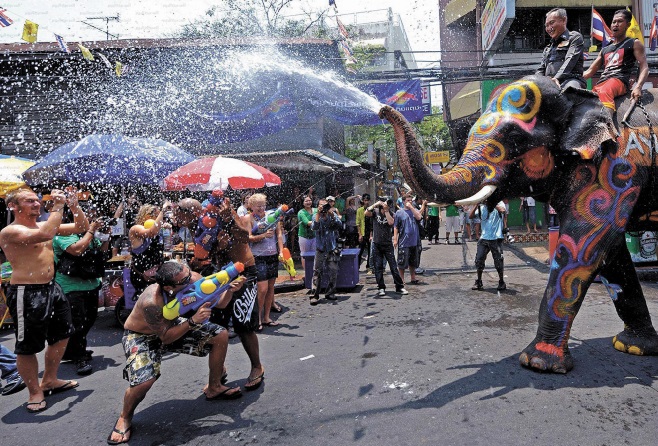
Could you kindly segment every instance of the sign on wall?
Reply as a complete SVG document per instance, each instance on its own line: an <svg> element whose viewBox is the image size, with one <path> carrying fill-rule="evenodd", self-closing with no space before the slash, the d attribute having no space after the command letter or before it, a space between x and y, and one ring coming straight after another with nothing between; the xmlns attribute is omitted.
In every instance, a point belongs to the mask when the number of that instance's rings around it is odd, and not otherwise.
<svg viewBox="0 0 658 446"><path fill-rule="evenodd" d="M485 52L495 51L499 47L507 33L515 17L515 0L488 0L482 12L481 20L482 34L482 48Z"/></svg>

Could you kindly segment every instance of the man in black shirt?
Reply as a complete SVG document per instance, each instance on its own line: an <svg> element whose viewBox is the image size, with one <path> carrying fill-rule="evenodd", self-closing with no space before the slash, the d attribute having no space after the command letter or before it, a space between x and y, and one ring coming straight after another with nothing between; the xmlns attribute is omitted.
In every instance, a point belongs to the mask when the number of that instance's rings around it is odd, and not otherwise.
<svg viewBox="0 0 658 446"><path fill-rule="evenodd" d="M585 88L586 84L583 78L583 38L581 34L567 29L567 15L565 9L559 8L554 8L546 14L545 28L551 39L550 43L544 50L541 64L535 74L549 76L561 88L572 86L578 88Z"/></svg>
<svg viewBox="0 0 658 446"><path fill-rule="evenodd" d="M366 209L365 214L366 217L372 217L373 225L373 245L372 252L374 271L378 287L378 295L384 297L386 288L383 275L384 269L384 261L387 262L395 283L396 291L403 295L408 294L401 276L398 270L395 258L393 239L394 214L390 208L393 204L393 199L385 199L379 201Z"/></svg>

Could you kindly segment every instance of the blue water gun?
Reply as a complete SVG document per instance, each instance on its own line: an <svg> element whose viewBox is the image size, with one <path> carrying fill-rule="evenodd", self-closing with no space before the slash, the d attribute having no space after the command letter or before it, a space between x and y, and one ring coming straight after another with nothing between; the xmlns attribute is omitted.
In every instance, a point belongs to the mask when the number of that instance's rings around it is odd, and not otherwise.
<svg viewBox="0 0 658 446"><path fill-rule="evenodd" d="M185 288L177 293L174 299L166 304L163 308L163 316L168 320L172 320L190 311L195 311L206 302L210 302L211 306L215 306L220 299L223 293L229 288L232 281L244 271L244 265L240 262L233 263L231 262L218 272L200 279L190 284Z"/></svg>
<svg viewBox="0 0 658 446"><path fill-rule="evenodd" d="M223 201L223 192L218 189L212 192L209 196L204 210L204 214L199 218L197 228L194 237L195 247L194 252L194 256L199 259L206 259L214 246L219 232L222 228L222 222L219 216L219 209Z"/></svg>

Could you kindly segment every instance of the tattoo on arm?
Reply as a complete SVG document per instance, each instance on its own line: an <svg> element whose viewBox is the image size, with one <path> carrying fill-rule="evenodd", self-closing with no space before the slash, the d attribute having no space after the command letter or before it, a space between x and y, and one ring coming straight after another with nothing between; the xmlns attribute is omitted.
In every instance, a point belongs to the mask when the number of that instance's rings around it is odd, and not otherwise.
<svg viewBox="0 0 658 446"><path fill-rule="evenodd" d="M164 324L165 320L163 315L162 308L156 305L149 305L143 308L144 316L145 320L150 327L155 331L159 333L165 330Z"/></svg>

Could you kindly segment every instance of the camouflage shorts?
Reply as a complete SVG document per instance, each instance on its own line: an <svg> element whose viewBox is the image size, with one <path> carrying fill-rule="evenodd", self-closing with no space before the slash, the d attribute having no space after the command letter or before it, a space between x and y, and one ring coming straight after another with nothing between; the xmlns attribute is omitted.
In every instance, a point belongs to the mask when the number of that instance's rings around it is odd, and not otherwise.
<svg viewBox="0 0 658 446"><path fill-rule="evenodd" d="M179 339L170 344L163 345L158 336L153 334L148 335L125 330L122 342L126 359L126 364L123 371L123 378L127 380L131 387L138 385L160 376L161 363L163 354L168 353L180 353L202 357L209 354L211 346L207 344L211 339L221 333L225 328L209 322L207 322L192 329ZM176 326L186 320L182 318L177 319Z"/></svg>

